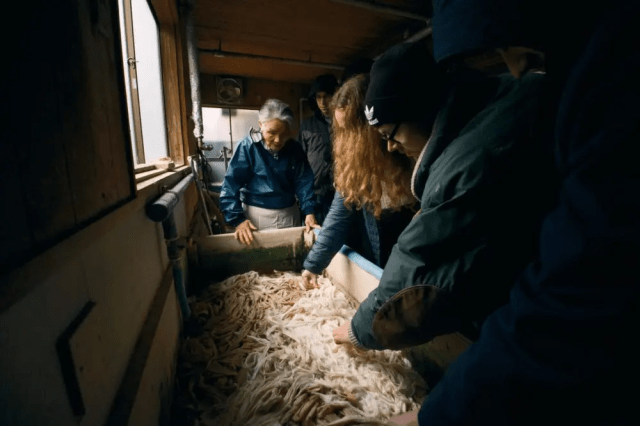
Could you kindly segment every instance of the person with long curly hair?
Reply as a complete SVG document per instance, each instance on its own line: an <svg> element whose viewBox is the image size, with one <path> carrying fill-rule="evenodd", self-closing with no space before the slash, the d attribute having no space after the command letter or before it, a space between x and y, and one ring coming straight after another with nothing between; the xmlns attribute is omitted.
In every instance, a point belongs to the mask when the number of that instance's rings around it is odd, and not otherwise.
<svg viewBox="0 0 640 426"><path fill-rule="evenodd" d="M436 65L424 44L406 44L392 47L373 64L365 100L364 112L370 126L387 141L387 150L400 152L417 160L411 181L411 189L421 200L421 210L401 234L388 260L379 284L360 305L351 321L333 331L337 343L349 343L360 349L400 349L425 343L439 335L461 331L477 333L477 328L491 312L506 302L515 278L535 255L538 235L545 213L550 209L557 192L557 177L552 167L553 147L546 135L540 134L540 114L544 111L542 99L544 75L532 74L517 80L507 75L487 76L471 71L452 75Z"/></svg>
<svg viewBox="0 0 640 426"><path fill-rule="evenodd" d="M366 74L360 74L348 80L334 95L333 101L334 117L332 128L334 144L334 184L337 191L326 219L316 242L304 263L303 278L307 286L317 286L317 277L328 265L333 257L347 240L349 232L362 216L366 235L362 254L380 267L384 266L398 237L413 215L412 209L418 200L410 192L411 171L414 163L407 157L396 152L389 152L383 149L383 141L379 133L367 123L364 113L364 99L369 79Z"/></svg>

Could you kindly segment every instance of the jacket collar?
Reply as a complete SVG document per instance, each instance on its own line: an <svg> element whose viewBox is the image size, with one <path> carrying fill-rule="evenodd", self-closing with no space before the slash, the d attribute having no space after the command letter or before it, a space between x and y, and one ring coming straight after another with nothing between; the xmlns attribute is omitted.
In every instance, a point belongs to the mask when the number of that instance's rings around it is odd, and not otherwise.
<svg viewBox="0 0 640 426"><path fill-rule="evenodd" d="M443 143L444 139L440 137L443 133L444 125L447 119L448 113L448 108L444 107L438 114L434 122L430 136L420 154L417 160L412 174L411 185L412 194L420 201L429 174L428 172L431 165L444 149Z"/></svg>

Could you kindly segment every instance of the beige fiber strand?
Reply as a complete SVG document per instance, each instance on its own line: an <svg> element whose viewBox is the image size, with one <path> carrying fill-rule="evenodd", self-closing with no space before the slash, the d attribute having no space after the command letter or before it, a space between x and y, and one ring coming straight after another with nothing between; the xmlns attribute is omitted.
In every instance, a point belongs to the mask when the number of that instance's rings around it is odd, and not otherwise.
<svg viewBox="0 0 640 426"><path fill-rule="evenodd" d="M359 351L348 345L335 345L331 331L351 319L356 309L327 278L319 278L320 288L306 291L298 274L278 272L271 276L260 276L252 271L212 285L191 303L193 311L204 331L200 336L186 338L181 347L174 404L192 420L188 425L217 426L274 426L297 425L308 426L385 425L388 418L418 408L427 391L424 383L399 351Z"/></svg>

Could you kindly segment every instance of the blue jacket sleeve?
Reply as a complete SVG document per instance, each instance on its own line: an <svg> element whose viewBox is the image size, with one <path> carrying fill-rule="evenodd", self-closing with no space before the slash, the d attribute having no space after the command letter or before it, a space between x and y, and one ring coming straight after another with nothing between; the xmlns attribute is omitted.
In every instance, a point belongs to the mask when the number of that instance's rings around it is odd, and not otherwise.
<svg viewBox="0 0 640 426"><path fill-rule="evenodd" d="M317 239L303 264L304 269L317 274L321 274L324 269L328 266L335 255L339 251L346 241L349 229L352 226L354 215L358 213L354 210L349 210L344 204L344 198L336 191L329 212L321 229Z"/></svg>
<svg viewBox="0 0 640 426"><path fill-rule="evenodd" d="M314 176L308 161L304 153L300 152L300 157L296 164L295 177L295 192L300 204L300 208L305 215L314 213L315 206L313 184L314 186Z"/></svg>
<svg viewBox="0 0 640 426"><path fill-rule="evenodd" d="M249 181L251 177L252 169L251 159L246 145L241 142L238 146L230 162L221 188L220 200L220 204L226 223L235 227L246 219L244 214L240 197L240 189L244 187Z"/></svg>
<svg viewBox="0 0 640 426"><path fill-rule="evenodd" d="M590 47L598 51L598 55L585 55L566 86L559 110L557 135L560 163L564 173L561 196L555 209L546 219L541 233L539 260L528 268L512 291L509 303L492 314L484 325L479 339L449 367L443 379L430 394L419 414L419 425L432 426L448 425L579 424L583 425L632 424L636 414L635 392L625 384L635 382L639 375L635 337L640 320L638 307L640 284L640 199L636 196L640 183L640 173L634 153L640 134L640 89L636 79L640 69L640 55L635 51L623 57L611 52L625 51L638 36L622 33L615 43L592 37ZM615 33L619 25L611 25L602 37Z"/></svg>

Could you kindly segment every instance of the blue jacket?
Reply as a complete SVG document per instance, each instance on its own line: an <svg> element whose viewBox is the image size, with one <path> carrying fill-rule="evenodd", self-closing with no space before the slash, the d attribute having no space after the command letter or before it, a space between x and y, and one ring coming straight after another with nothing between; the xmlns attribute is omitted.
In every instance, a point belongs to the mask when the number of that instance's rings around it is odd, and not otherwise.
<svg viewBox="0 0 640 426"><path fill-rule="evenodd" d="M396 212L384 212L379 220L367 209L356 210L355 208L350 209L345 206L343 196L336 191L328 214L316 241L303 264L304 269L319 275L330 263L333 258L343 245L347 243L347 239L356 222L357 215L363 215L367 239L363 248L364 253L359 253L378 266L383 268L398 237L411 219L412 213L407 209Z"/></svg>
<svg viewBox="0 0 640 426"><path fill-rule="evenodd" d="M220 205L226 221L230 226L236 226L246 219L243 212L242 203L249 205L270 209L278 209L290 207L294 204L296 195L302 211L305 215L314 213L313 188L313 174L305 155L297 142L290 140L277 154L277 159L264 148L262 141L254 142L249 136L239 142L228 167L221 190Z"/></svg>
<svg viewBox="0 0 640 426"><path fill-rule="evenodd" d="M546 217L539 238L540 249L536 258L517 280L507 304L494 312L485 322L478 340L449 367L443 379L432 391L419 413L419 423L426 426L571 424L578 425L624 425L637 423L637 390L634 385L640 376L636 338L639 319L640 259L640 169L636 152L640 134L640 53L635 46L640 37L639 2L612 0L592 8L598 17L581 43L571 43L558 50L559 56L548 55L548 75L560 81L555 123L556 163L562 178L560 195L554 208ZM451 1L447 3L436 1L435 11L448 12L450 29L465 33L466 40L476 40L487 28L474 27L474 22L491 20L493 15L482 17L474 7L487 1ZM588 19L575 20L574 11L589 12L582 2L577 8L565 6L543 9L549 18L565 9L571 11L571 34L583 29ZM434 43L448 43L457 37L439 31L434 17ZM538 20L530 26L540 33L550 28L547 20ZM500 23L511 20L494 21L494 33L500 34ZM557 43L565 43L560 31L553 37ZM461 45L446 46L446 50L455 52ZM468 13L474 15L472 21L461 18Z"/></svg>

